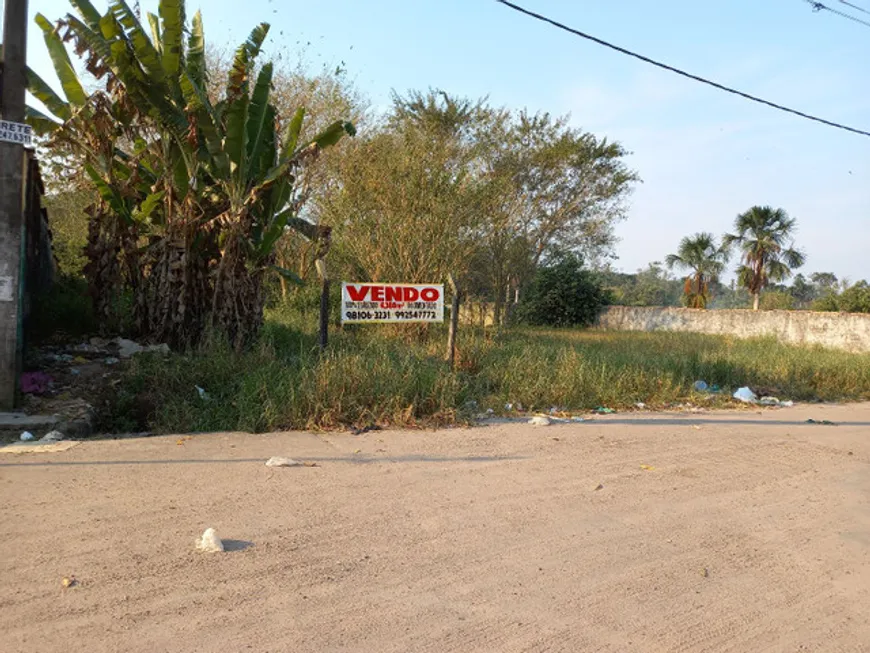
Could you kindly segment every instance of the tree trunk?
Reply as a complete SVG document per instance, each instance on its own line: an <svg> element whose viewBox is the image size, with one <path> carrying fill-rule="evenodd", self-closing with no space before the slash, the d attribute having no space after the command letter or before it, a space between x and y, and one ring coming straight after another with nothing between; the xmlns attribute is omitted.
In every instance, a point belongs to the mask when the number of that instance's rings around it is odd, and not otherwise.
<svg viewBox="0 0 870 653"><path fill-rule="evenodd" d="M759 310L760 298L760 293L754 293L753 296L753 310L755 311Z"/></svg>

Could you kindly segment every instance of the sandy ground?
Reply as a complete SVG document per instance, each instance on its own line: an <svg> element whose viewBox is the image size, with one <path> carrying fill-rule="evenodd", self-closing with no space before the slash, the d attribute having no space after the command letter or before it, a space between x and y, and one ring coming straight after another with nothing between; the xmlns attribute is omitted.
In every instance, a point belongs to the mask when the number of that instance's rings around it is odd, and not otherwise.
<svg viewBox="0 0 870 653"><path fill-rule="evenodd" d="M870 405L686 415L615 415L589 423L535 428L519 424L434 432L375 432L364 434L227 434L88 442L64 452L0 456L0 551L0 651L11 652L414 651L631 651L654 652L870 651ZM210 525L229 543L226 554L204 554L194 551L195 538ZM317 467L270 469L263 462L275 454L319 462ZM840 426L807 425L808 417L838 421ZM64 576L77 579L77 586L62 588Z"/></svg>

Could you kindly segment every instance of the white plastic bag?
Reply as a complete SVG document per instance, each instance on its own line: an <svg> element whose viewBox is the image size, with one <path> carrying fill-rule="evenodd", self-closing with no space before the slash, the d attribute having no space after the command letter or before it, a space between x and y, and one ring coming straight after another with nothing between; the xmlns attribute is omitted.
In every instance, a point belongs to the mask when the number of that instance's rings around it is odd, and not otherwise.
<svg viewBox="0 0 870 653"><path fill-rule="evenodd" d="M758 399L757 395L748 387L740 387L733 395L734 398L745 403L757 403Z"/></svg>
<svg viewBox="0 0 870 653"><path fill-rule="evenodd" d="M299 461L290 458L274 456L267 460L265 464L269 467L288 467L303 466L303 463Z"/></svg>

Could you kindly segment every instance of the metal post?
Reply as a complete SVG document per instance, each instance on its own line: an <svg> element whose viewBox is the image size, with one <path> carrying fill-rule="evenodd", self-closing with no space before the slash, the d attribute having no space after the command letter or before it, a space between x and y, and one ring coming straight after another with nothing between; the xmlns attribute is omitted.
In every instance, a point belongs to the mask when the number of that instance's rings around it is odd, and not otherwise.
<svg viewBox="0 0 870 653"><path fill-rule="evenodd" d="M21 143L0 142L0 410L11 410L15 405L20 358L22 303L21 291L23 256L23 173L24 149ZM6 0L3 31L3 61L2 94L0 98L0 116L5 121L23 122L25 114L27 0Z"/></svg>

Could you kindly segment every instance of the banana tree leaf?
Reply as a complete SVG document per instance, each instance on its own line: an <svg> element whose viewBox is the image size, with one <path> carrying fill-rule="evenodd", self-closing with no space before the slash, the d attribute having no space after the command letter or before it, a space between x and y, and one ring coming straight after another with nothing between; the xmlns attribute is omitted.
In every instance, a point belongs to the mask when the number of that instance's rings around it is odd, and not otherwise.
<svg viewBox="0 0 870 653"><path fill-rule="evenodd" d="M72 111L68 103L59 97L56 93L41 77L28 67L27 70L27 79L28 89L32 95L42 102L55 116L65 121L69 119L72 115Z"/></svg>
<svg viewBox="0 0 870 653"><path fill-rule="evenodd" d="M149 85L162 84L166 77L161 61L161 57L154 45L144 31L137 17L124 0L112 0L110 8L118 21L125 29L130 43L131 43L137 59L147 75Z"/></svg>
<svg viewBox="0 0 870 653"><path fill-rule="evenodd" d="M162 41L158 16L151 12L147 12L147 17L151 31L153 44L155 48L161 56L162 60Z"/></svg>
<svg viewBox="0 0 870 653"><path fill-rule="evenodd" d="M91 164L86 164L84 169L96 187L101 197L109 206L116 215L128 223L132 223L133 219L127 206L120 194L105 181L94 168Z"/></svg>
<svg viewBox="0 0 870 653"><path fill-rule="evenodd" d="M240 186L246 178L245 166L247 143L247 121L248 109L250 101L248 95L242 95L229 102L226 114L226 127L224 149L229 159L231 172Z"/></svg>
<svg viewBox="0 0 870 653"><path fill-rule="evenodd" d="M250 102L247 121L247 140L248 178L255 178L259 167L262 149L270 142L274 152L274 111L270 113L268 104L273 70L272 63L267 63L260 71ZM269 165L266 170L272 167Z"/></svg>
<svg viewBox="0 0 870 653"><path fill-rule="evenodd" d="M41 13L36 15L35 20L43 32L44 39L57 75L60 81L66 97L70 104L77 107L83 106L88 101L88 96L85 92L73 67L63 42L51 23Z"/></svg>
<svg viewBox="0 0 870 653"><path fill-rule="evenodd" d="M286 226L289 218L293 215L291 211L287 210L277 214L272 221L266 230L257 246L257 255L261 258L268 256L273 249L275 244L284 232Z"/></svg>
<svg viewBox="0 0 870 653"><path fill-rule="evenodd" d="M70 0L70 2L78 11L87 26L94 31L99 31L99 23L101 16L94 6L87 0Z"/></svg>
<svg viewBox="0 0 870 653"><path fill-rule="evenodd" d="M187 61L186 69L191 79L198 85L202 86L206 83L207 79L205 56L205 40L201 14L198 10L194 15L192 20L188 42Z"/></svg>
<svg viewBox="0 0 870 653"><path fill-rule="evenodd" d="M274 270L284 278L293 283L299 285L304 285L304 280L295 273L291 271L281 267L274 265L269 265L270 269Z"/></svg>
<svg viewBox="0 0 870 653"><path fill-rule="evenodd" d="M162 20L163 50L162 67L166 74L172 78L176 78L183 66L183 46L182 42L185 20L185 0L160 0L158 12Z"/></svg>
<svg viewBox="0 0 870 653"><path fill-rule="evenodd" d="M306 111L303 106L296 111L287 128L284 139L281 155L282 159L290 157L295 150L297 146L302 126Z"/></svg>
<svg viewBox="0 0 870 653"><path fill-rule="evenodd" d="M101 34L98 22L96 29L92 28L87 24L75 17L70 15L65 20L66 26L75 37L86 43L89 48L99 55L103 62L108 62L111 52L109 45L105 38Z"/></svg>
<svg viewBox="0 0 870 653"><path fill-rule="evenodd" d="M223 144L217 128L218 120L207 96L197 83L187 72L183 71L180 78L180 84L187 106L187 110L195 114L198 128L203 137L210 160L213 175L218 178L225 178L229 176L230 167L228 158L223 148Z"/></svg>
<svg viewBox="0 0 870 653"><path fill-rule="evenodd" d="M133 211L133 218L138 222L144 222L149 220L154 211L159 205L165 195L165 191L157 191L159 192L149 194L136 210Z"/></svg>
<svg viewBox="0 0 870 653"><path fill-rule="evenodd" d="M229 73L226 96L231 101L242 95L247 95L248 89L248 79L254 62L269 31L269 23L262 23L253 29L248 38L236 51L231 69Z"/></svg>
<svg viewBox="0 0 870 653"><path fill-rule="evenodd" d="M48 134L60 128L61 124L32 107L25 106L25 121L39 134Z"/></svg>

